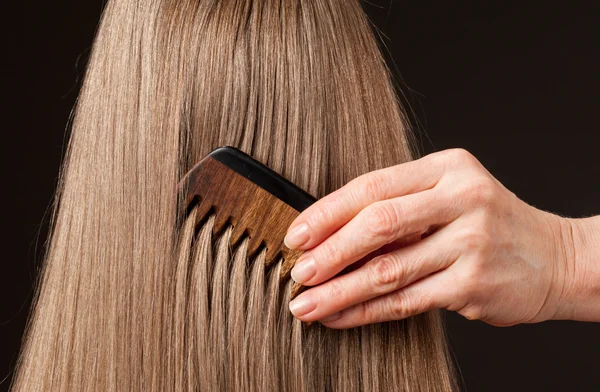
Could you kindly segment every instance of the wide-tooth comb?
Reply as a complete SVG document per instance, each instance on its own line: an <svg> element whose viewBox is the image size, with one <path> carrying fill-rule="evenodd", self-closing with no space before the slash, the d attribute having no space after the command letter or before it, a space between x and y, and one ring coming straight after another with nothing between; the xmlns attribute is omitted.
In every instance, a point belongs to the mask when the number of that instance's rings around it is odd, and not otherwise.
<svg viewBox="0 0 600 392"><path fill-rule="evenodd" d="M235 247L245 234L249 236L249 257L255 256L262 246L266 246L266 266L269 267L281 255L284 260L281 271L281 280L286 279L296 260L304 252L287 248L283 243L283 239L289 226L298 214L316 201L314 197L269 168L236 148L227 146L215 149L186 174L177 187L184 197L186 211L193 207L197 208L196 226L200 224L210 213L215 212L213 232L217 236L229 222L233 227L231 246ZM295 287L294 294L298 293L299 287Z"/></svg>

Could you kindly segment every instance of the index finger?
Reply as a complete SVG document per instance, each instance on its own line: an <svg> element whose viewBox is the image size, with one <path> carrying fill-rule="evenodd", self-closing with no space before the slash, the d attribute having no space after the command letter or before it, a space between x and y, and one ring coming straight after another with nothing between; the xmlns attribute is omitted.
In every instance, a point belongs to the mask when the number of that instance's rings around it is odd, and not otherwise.
<svg viewBox="0 0 600 392"><path fill-rule="evenodd" d="M378 201L399 197L433 188L439 181L443 173L443 167L440 163L439 153L433 153L420 159L378 170L362 175L352 180L339 189L317 201L298 216L291 224L284 240L285 244L288 248L306 250L314 247L347 223L365 207Z"/></svg>

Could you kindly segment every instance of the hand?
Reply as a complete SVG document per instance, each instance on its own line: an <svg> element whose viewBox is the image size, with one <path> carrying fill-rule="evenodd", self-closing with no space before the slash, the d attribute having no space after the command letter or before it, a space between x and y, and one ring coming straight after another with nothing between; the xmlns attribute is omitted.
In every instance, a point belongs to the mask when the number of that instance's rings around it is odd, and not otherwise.
<svg viewBox="0 0 600 392"><path fill-rule="evenodd" d="M455 149L432 154L417 160L365 174L320 200L303 212L291 225L285 240L287 247L306 250L292 271L292 279L306 286L312 286L290 303L290 311L302 321L319 321L330 328L347 328L372 323L400 319L436 308L456 311L469 319L480 319L493 325L504 326L564 317L561 306L573 288L571 284L572 221L537 209L523 202L501 184L467 150Z"/></svg>

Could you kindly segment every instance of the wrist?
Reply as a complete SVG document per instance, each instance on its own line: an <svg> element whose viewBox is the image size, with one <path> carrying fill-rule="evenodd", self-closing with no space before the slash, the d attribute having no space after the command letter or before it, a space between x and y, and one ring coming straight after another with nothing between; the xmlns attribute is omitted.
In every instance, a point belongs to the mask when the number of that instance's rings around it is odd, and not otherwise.
<svg viewBox="0 0 600 392"><path fill-rule="evenodd" d="M560 290L559 301L556 312L552 318L554 319L586 321L600 321L600 216L589 218L577 219L557 217L558 234L555 238L556 242L556 262L562 272L555 277L559 280L554 285Z"/></svg>

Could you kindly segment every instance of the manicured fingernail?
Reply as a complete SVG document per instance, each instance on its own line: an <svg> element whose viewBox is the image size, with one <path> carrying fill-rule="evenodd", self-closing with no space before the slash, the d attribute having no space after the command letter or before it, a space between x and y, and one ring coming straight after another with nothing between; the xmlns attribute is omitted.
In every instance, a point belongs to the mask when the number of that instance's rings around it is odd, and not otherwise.
<svg viewBox="0 0 600 392"><path fill-rule="evenodd" d="M297 283L302 284L310 279L315 276L317 271L315 259L311 257L307 257L306 259L301 259L294 267L291 271L291 276L293 280Z"/></svg>
<svg viewBox="0 0 600 392"><path fill-rule="evenodd" d="M289 308L292 314L296 317L300 317L312 311L316 308L317 304L316 303L311 296L300 296L289 303Z"/></svg>
<svg viewBox="0 0 600 392"><path fill-rule="evenodd" d="M302 223L292 228L289 232L288 232L284 238L284 243L287 247L291 249L295 249L304 244L308 241L309 237L308 229L308 225L306 223Z"/></svg>
<svg viewBox="0 0 600 392"><path fill-rule="evenodd" d="M331 315L327 317L320 320L321 323L325 323L335 321L341 318L341 312L337 312L337 313Z"/></svg>

